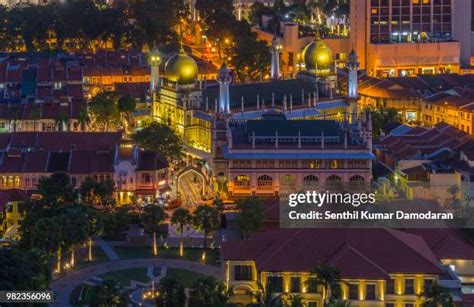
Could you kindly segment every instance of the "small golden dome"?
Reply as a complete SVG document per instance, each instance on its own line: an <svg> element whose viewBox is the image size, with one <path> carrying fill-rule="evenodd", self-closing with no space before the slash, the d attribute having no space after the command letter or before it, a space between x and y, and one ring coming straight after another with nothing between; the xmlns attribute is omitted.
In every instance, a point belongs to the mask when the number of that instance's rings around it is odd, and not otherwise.
<svg viewBox="0 0 474 307"><path fill-rule="evenodd" d="M198 67L196 61L192 57L185 53L184 49L180 49L180 51L169 58L165 65L165 75L168 80L173 82L177 82L181 84L189 84L195 82L198 75Z"/></svg>
<svg viewBox="0 0 474 307"><path fill-rule="evenodd" d="M304 48L303 53L303 59L305 66L305 70L314 73L318 75L326 75L330 73L331 67L334 61L332 51L318 36L314 41L310 43Z"/></svg>

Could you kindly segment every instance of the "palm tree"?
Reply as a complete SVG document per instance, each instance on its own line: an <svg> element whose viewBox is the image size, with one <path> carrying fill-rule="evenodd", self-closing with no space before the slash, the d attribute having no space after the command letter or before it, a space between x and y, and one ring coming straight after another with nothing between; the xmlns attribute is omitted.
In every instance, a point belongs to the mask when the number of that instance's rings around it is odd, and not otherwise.
<svg viewBox="0 0 474 307"><path fill-rule="evenodd" d="M438 283L434 282L431 286L426 288L420 296L427 300L423 304L424 307L450 307L454 306L452 294L450 293L448 289L441 287Z"/></svg>
<svg viewBox="0 0 474 307"><path fill-rule="evenodd" d="M259 290L255 293L255 292L251 294L255 297L257 306L266 307L279 307L283 306L283 304L282 300L283 296L281 293L279 294L276 293L273 288L267 285L266 287L259 283L258 286Z"/></svg>
<svg viewBox="0 0 474 307"><path fill-rule="evenodd" d="M215 307L226 306L231 294L231 292L226 288L225 284L219 281L212 277L202 277L195 281L189 293L189 305L194 307L198 307L215 306Z"/></svg>
<svg viewBox="0 0 474 307"><path fill-rule="evenodd" d="M86 107L84 107L80 110L79 114L78 119L80 125L81 131L85 131L87 127L88 128L89 128L90 120L90 118Z"/></svg>
<svg viewBox="0 0 474 307"><path fill-rule="evenodd" d="M163 278L160 282L157 288L159 294L156 298L155 302L158 306L169 307L181 307L185 305L186 297L184 287L180 284L174 279L170 278Z"/></svg>
<svg viewBox="0 0 474 307"><path fill-rule="evenodd" d="M182 258L183 254L183 237L182 239L184 229L189 227L192 221L192 217L188 210L185 208L177 208L173 213L171 219L171 223L176 226L178 233L179 231L180 237L179 254Z"/></svg>
<svg viewBox="0 0 474 307"><path fill-rule="evenodd" d="M341 281L339 269L329 265L323 264L317 266L311 273L311 277L308 281L311 285L316 287L321 286L322 288L322 297L324 305L326 305L330 299L337 298L340 292L340 281Z"/></svg>
<svg viewBox="0 0 474 307"><path fill-rule="evenodd" d="M156 233L160 230L160 226L163 222L168 216L168 215L161 206L150 204L145 207L143 212L141 218L142 223L146 230L152 232L153 242L153 255L157 257L158 251L156 237Z"/></svg>
<svg viewBox="0 0 474 307"><path fill-rule="evenodd" d="M293 295L289 295L287 299L285 301L285 306L290 307L302 307L306 306L305 301L302 296L301 296L297 294L291 294Z"/></svg>
<svg viewBox="0 0 474 307"><path fill-rule="evenodd" d="M98 301L99 306L123 306L127 304L128 300L128 296L125 291L123 287L120 283L113 279L104 279L102 285L98 289L96 296Z"/></svg>
<svg viewBox="0 0 474 307"><path fill-rule="evenodd" d="M205 260L206 254L207 242L207 238L209 234L217 229L219 225L218 215L217 210L211 207L205 205L201 205L197 207L194 213L193 220L193 224L194 228L198 231L202 231L204 234L204 239L202 259Z"/></svg>
<svg viewBox="0 0 474 307"><path fill-rule="evenodd" d="M92 262L92 237L93 235L98 233L102 230L103 226L101 215L93 208L88 208L86 215L87 217L87 235L88 257L88 262Z"/></svg>

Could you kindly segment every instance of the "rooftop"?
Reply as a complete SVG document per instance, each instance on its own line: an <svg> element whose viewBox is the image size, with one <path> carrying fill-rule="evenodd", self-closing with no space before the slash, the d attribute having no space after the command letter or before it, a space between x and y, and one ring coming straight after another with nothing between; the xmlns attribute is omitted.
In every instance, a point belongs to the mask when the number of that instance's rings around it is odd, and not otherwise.
<svg viewBox="0 0 474 307"><path fill-rule="evenodd" d="M417 274L421 272L427 274L442 275L443 271L436 257L423 239L419 236L394 230L382 229L279 229L256 234L250 240L224 242L222 246L223 260L254 260L258 271L273 272L289 271L294 272L307 272L324 263L338 267L343 278L388 279L390 274L398 273Z"/></svg>

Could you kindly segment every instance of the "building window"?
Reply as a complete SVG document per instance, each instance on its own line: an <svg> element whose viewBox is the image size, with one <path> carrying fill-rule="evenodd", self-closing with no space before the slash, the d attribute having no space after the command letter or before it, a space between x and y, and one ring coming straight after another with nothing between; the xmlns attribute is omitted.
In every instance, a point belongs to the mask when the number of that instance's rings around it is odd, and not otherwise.
<svg viewBox="0 0 474 307"><path fill-rule="evenodd" d="M328 185L337 185L341 183L342 179L342 178L336 175L333 175L329 176L326 180Z"/></svg>
<svg viewBox="0 0 474 307"><path fill-rule="evenodd" d="M367 284L366 287L366 300L375 300L376 298L376 288L375 284Z"/></svg>
<svg viewBox="0 0 474 307"><path fill-rule="evenodd" d="M301 278L295 276L290 278L290 282L291 288L290 292L295 293L297 293L301 292L300 285L301 287Z"/></svg>
<svg viewBox="0 0 474 307"><path fill-rule="evenodd" d="M291 175L285 175L281 177L281 187L284 188L295 188L296 186L296 177Z"/></svg>
<svg viewBox="0 0 474 307"><path fill-rule="evenodd" d="M424 279L424 281L423 288L425 292L429 291L433 285L434 284L434 280L432 279Z"/></svg>
<svg viewBox="0 0 474 307"><path fill-rule="evenodd" d="M283 280L282 276L268 276L267 279L267 289L274 292L283 292Z"/></svg>
<svg viewBox="0 0 474 307"><path fill-rule="evenodd" d="M363 187L365 185L365 181L364 177L363 177L359 175L356 175L349 178L349 182L351 187Z"/></svg>
<svg viewBox="0 0 474 307"><path fill-rule="evenodd" d="M407 303L403 305L406 307L414 307L414 304L412 303Z"/></svg>
<svg viewBox="0 0 474 307"><path fill-rule="evenodd" d="M309 277L307 283L307 292L310 293L317 293L318 284L316 280L317 279L313 277Z"/></svg>
<svg viewBox="0 0 474 307"><path fill-rule="evenodd" d="M239 281L248 281L252 280L252 267L249 265L235 265L234 268L234 280Z"/></svg>
<svg viewBox="0 0 474 307"><path fill-rule="evenodd" d="M395 307L395 304L393 303L387 303L386 302L385 307Z"/></svg>
<svg viewBox="0 0 474 307"><path fill-rule="evenodd" d="M257 182L257 186L260 187L269 187L273 186L273 180L271 176L265 175L261 175L263 176L258 177Z"/></svg>
<svg viewBox="0 0 474 307"><path fill-rule="evenodd" d="M404 293L407 294L411 295L414 294L414 279L405 279L405 289Z"/></svg>
<svg viewBox="0 0 474 307"><path fill-rule="evenodd" d="M390 279L386 281L386 289L385 293L389 295L391 294L395 294L395 283L394 279Z"/></svg>
<svg viewBox="0 0 474 307"><path fill-rule="evenodd" d="M311 161L309 167L310 165L310 169L317 169L321 168L321 160L313 160L315 161Z"/></svg>
<svg viewBox="0 0 474 307"><path fill-rule="evenodd" d="M235 177L235 183L234 181L235 186L242 187L249 187L250 185L250 180L248 176L242 175L240 175Z"/></svg>
<svg viewBox="0 0 474 307"><path fill-rule="evenodd" d="M142 183L150 183L151 181L151 177L149 173L143 173L142 176Z"/></svg>
<svg viewBox="0 0 474 307"><path fill-rule="evenodd" d="M349 284L349 299L352 300L359 300L359 285L357 284Z"/></svg>
<svg viewBox="0 0 474 307"><path fill-rule="evenodd" d="M303 186L308 187L313 187L318 186L318 177L317 177L313 175L308 175L303 178Z"/></svg>

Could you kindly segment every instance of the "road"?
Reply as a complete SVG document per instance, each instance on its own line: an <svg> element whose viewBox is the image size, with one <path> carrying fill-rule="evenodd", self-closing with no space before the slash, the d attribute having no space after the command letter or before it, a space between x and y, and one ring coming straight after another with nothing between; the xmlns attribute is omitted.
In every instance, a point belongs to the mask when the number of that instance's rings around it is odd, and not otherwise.
<svg viewBox="0 0 474 307"><path fill-rule="evenodd" d="M195 175L191 173L187 173L181 177L179 190L181 194L182 199L184 206L193 208L202 202L201 195L201 185L203 184L200 178L198 177L196 182L194 182Z"/></svg>
<svg viewBox="0 0 474 307"><path fill-rule="evenodd" d="M173 259L144 258L142 259L138 259L120 260L88 266L69 273L54 281L51 285L51 290L56 294L56 301L50 306L71 306L69 302L71 294L74 289L85 281L93 277L109 272L120 270L142 267L148 267L150 266L183 269L192 271L206 275L212 276L218 279L223 280L222 268L188 261Z"/></svg>

